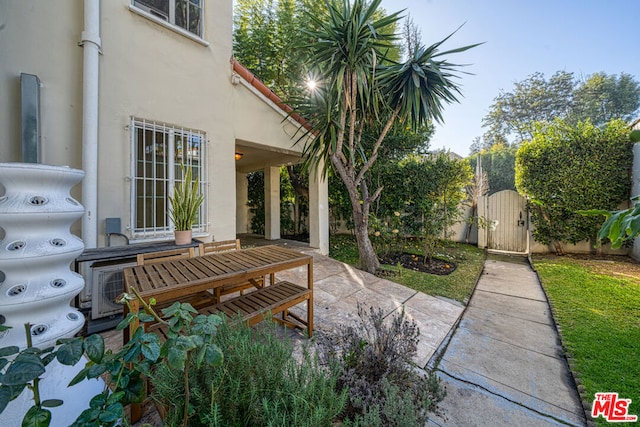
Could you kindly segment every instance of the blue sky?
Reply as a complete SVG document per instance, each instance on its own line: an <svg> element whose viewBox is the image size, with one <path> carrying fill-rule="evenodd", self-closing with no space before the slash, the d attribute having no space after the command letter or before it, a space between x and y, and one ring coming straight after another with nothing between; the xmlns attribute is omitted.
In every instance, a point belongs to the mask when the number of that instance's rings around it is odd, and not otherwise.
<svg viewBox="0 0 640 427"><path fill-rule="evenodd" d="M445 148L464 156L469 155L469 147L475 137L483 135L482 121L494 99L502 91L511 91L515 82L521 81L534 72L543 72L547 78L559 70L572 72L578 77L601 71L611 74L628 73L640 82L640 0L382 0L382 6L389 13L405 9L404 15L409 14L421 31L423 43L429 45L444 38L460 26L465 25L443 46L445 50L479 42L486 43L469 51L450 56L451 62L471 64L464 69L474 75L463 75L460 81L463 95L459 103L446 106L444 113L444 125L437 126L435 135L431 142L431 148Z"/></svg>

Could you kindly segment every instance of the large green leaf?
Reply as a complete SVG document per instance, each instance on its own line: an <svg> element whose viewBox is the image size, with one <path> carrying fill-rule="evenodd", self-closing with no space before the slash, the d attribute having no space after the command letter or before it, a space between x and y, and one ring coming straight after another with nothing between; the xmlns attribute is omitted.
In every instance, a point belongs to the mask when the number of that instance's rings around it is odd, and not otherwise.
<svg viewBox="0 0 640 427"><path fill-rule="evenodd" d="M176 369L180 371L184 371L188 353L186 350L176 347L171 347L168 352L166 361L169 367Z"/></svg>
<svg viewBox="0 0 640 427"><path fill-rule="evenodd" d="M9 365L6 372L2 377L2 383L5 385L13 386L27 383L39 377L45 372L45 368L42 362L38 356L31 354L26 354L23 352L17 356L15 360Z"/></svg>
<svg viewBox="0 0 640 427"><path fill-rule="evenodd" d="M99 419L102 423L106 423L109 424L114 423L122 418L124 414L124 409L121 403L115 402L107 407L104 411L100 414Z"/></svg>
<svg viewBox="0 0 640 427"><path fill-rule="evenodd" d="M5 357L10 356L19 352L20 351L19 347L15 346L10 346L6 347L0 348L0 357Z"/></svg>
<svg viewBox="0 0 640 427"><path fill-rule="evenodd" d="M36 406L32 406L27 412L24 417L22 423L22 427L49 427L51 420L51 412L43 408Z"/></svg>
<svg viewBox="0 0 640 427"><path fill-rule="evenodd" d="M72 386L77 384L81 382L86 378L87 378L87 374L90 368L90 366L86 366L86 367L76 374L76 376L70 381L69 386Z"/></svg>
<svg viewBox="0 0 640 427"><path fill-rule="evenodd" d="M104 340L102 336L98 334L93 334L86 338L84 342L84 349L86 353L88 358L92 361L96 363L101 363L104 355L105 349L105 345Z"/></svg>
<svg viewBox="0 0 640 427"><path fill-rule="evenodd" d="M44 407L49 407L49 408L61 406L63 403L63 401L59 399L49 399L42 401L41 405Z"/></svg>
<svg viewBox="0 0 640 427"><path fill-rule="evenodd" d="M60 340L61 344L56 352L56 356L59 362L64 365L71 366L75 365L81 359L83 352L83 344L82 339L73 338L75 339L70 339Z"/></svg>
<svg viewBox="0 0 640 427"><path fill-rule="evenodd" d="M213 344L208 344L205 348L205 354L204 361L211 366L217 366L221 365L224 359L223 353L221 349L217 345Z"/></svg>
<svg viewBox="0 0 640 427"><path fill-rule="evenodd" d="M154 334L145 334L148 335L146 342L142 343L141 350L143 356L153 362L156 362L159 358L160 354L161 346L160 340L158 336Z"/></svg>

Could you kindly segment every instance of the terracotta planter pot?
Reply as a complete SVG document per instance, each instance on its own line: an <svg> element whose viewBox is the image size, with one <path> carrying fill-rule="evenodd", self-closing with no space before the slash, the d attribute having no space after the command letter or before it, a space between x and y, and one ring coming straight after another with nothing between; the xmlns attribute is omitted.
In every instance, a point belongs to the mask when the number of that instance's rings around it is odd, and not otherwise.
<svg viewBox="0 0 640 427"><path fill-rule="evenodd" d="M175 241L176 245L185 245L191 243L192 239L192 230L183 230L179 231L177 230L173 233L175 233Z"/></svg>

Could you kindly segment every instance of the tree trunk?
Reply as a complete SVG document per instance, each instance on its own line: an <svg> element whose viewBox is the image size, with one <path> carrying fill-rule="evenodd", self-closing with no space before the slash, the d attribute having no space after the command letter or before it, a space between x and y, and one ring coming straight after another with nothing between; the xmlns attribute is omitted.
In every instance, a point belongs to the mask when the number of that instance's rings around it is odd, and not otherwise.
<svg viewBox="0 0 640 427"><path fill-rule="evenodd" d="M353 211L355 233L359 254L359 268L373 274L380 268L380 264L368 234L368 218L364 218L361 210L359 208L357 213L355 206Z"/></svg>
<svg viewBox="0 0 640 427"><path fill-rule="evenodd" d="M472 229L474 223L474 219L476 215L477 207L477 205L473 204L475 205L472 205L469 219L467 222L467 226L465 234L465 243L469 244L469 240Z"/></svg>
<svg viewBox="0 0 640 427"><path fill-rule="evenodd" d="M562 242L557 240L553 240L553 244L556 251L556 254L560 256L564 256L566 254L564 250L564 246Z"/></svg>
<svg viewBox="0 0 640 427"><path fill-rule="evenodd" d="M360 193L354 177L353 168L349 172L346 166L342 163L339 156L335 153L331 155L331 161L336 171L345 185L352 205L352 215L354 222L354 229L359 251L359 268L373 274L380 268L380 264L368 234L369 208L371 202L379 196L379 190L376 195L369 197L366 182L360 180L360 188L362 195Z"/></svg>

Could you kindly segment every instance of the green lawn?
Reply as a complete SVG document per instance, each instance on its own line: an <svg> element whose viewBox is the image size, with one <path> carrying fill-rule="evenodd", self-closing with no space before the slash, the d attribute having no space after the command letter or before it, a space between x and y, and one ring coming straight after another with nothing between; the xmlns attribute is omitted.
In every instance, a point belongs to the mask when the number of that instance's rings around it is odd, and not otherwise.
<svg viewBox="0 0 640 427"><path fill-rule="evenodd" d="M479 275L482 270L484 261L484 251L474 246L459 243L443 242L441 247L435 252L438 258L455 263L457 267L453 273L444 276L417 272L404 269L399 273L397 267L384 265L383 269L396 273L390 274L387 279L427 294L443 296L466 304L470 296ZM358 262L358 254L354 236L332 235L330 239L330 257L355 266ZM418 255L421 253L419 247L410 243L404 250Z"/></svg>
<svg viewBox="0 0 640 427"><path fill-rule="evenodd" d="M533 261L555 310L557 321L562 330L563 342L575 360L576 374L586 388L584 399L592 403L595 392L617 392L620 398L632 399L629 414L640 415L640 265L618 261L595 262L568 257L536 256ZM609 425L600 416L597 425Z"/></svg>

